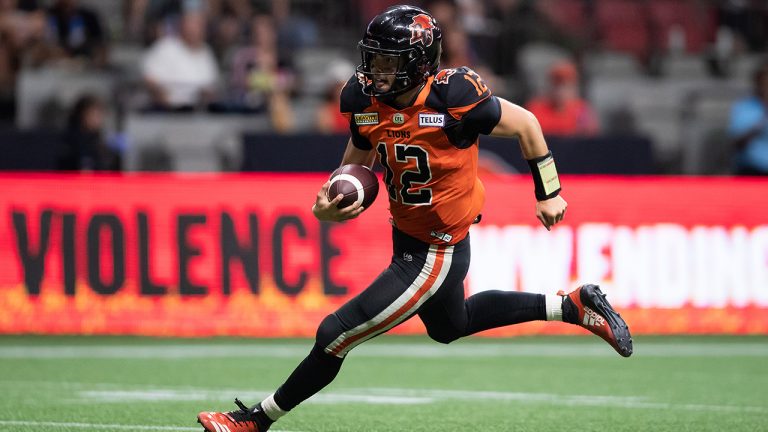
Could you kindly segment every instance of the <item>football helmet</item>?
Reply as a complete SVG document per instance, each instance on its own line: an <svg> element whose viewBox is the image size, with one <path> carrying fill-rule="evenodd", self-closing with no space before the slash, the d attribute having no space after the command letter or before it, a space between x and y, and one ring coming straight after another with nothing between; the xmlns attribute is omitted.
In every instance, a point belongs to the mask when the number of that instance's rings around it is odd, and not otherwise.
<svg viewBox="0 0 768 432"><path fill-rule="evenodd" d="M414 6L400 5L390 8L373 18L358 46L361 53L361 63L357 68L357 75L362 85L364 94L371 96L384 97L400 94L424 83L429 75L435 74L439 66L441 51L442 34L437 22L428 12ZM394 81L388 90L383 92L377 91L374 82L374 76L394 75ZM382 63L392 67L381 68L376 65Z"/></svg>

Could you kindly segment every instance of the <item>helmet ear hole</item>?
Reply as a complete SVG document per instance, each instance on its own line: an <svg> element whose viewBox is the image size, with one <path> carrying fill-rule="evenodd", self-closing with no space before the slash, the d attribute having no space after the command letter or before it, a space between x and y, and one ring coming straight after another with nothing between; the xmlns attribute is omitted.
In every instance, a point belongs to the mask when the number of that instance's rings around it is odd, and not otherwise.
<svg viewBox="0 0 768 432"><path fill-rule="evenodd" d="M425 56L421 58L418 69L419 74L426 76L430 73L430 66L428 58Z"/></svg>

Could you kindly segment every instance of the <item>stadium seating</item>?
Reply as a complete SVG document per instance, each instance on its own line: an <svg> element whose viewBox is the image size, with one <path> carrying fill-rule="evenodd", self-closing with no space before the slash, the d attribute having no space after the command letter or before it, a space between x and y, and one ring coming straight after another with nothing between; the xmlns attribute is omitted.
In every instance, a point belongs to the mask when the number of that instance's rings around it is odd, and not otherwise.
<svg viewBox="0 0 768 432"><path fill-rule="evenodd" d="M124 168L130 171L166 169L168 168L179 171L215 171L230 170L235 166L239 166L239 135L243 129L268 130L268 119L263 116L188 114L130 114L126 120L126 132L131 141L125 153ZM164 153L170 158L171 166L156 165L159 155Z"/></svg>
<svg viewBox="0 0 768 432"><path fill-rule="evenodd" d="M645 58L649 55L651 38L646 10L644 3L633 0L604 0L596 3L596 19L599 38L605 47L612 50L625 51L633 54L639 58Z"/></svg>
<svg viewBox="0 0 768 432"><path fill-rule="evenodd" d="M733 153L727 133L727 127L729 120L731 106L735 100L749 93L749 87L732 83L724 83L718 86L702 88L691 91L687 96L683 104L684 108L682 122L683 133L681 151L681 171L686 174L704 175L709 174L727 174L730 170L730 164Z"/></svg>
<svg viewBox="0 0 768 432"><path fill-rule="evenodd" d="M538 42L529 44L523 47L519 55L519 59L522 70L532 94L541 94L547 86L548 74L546 73L555 62L569 58L568 52L561 48L551 44Z"/></svg>
<svg viewBox="0 0 768 432"><path fill-rule="evenodd" d="M666 46L676 38L680 38L678 42L682 50L689 53L699 53L703 51L712 31L711 14L699 5L701 3L688 0L653 0L648 3L650 19L653 24L656 37Z"/></svg>
<svg viewBox="0 0 768 432"><path fill-rule="evenodd" d="M556 26L574 37L595 40L579 57L587 97L600 115L604 131L632 132L629 121L620 125L615 120L617 113L636 125L635 133L651 137L664 172L704 173L718 171L704 155L714 154L701 149L710 145L700 140L723 143L721 136L727 123L726 109L734 99L748 92L752 72L760 58L756 55L730 54L722 60L725 78L712 79L709 60L714 30L714 4L693 0L537 0L536 5ZM25 129L61 129L74 100L84 93L93 93L109 103L108 130L125 130L129 145L124 159L128 170L153 169L203 170L238 169L240 135L245 132L263 133L272 131L268 115L190 114L177 115L144 113L148 98L141 88L139 68L144 49L131 40L122 40L120 6L118 1L83 0L83 4L96 10L110 29L110 69L106 71L49 67L22 70L18 78L16 126ZM298 83L293 93L291 121L295 133L313 132L317 106L321 104L330 83L328 70L341 59L357 62L356 51L348 43L358 37L359 30L349 19L332 32L322 31L319 45L293 52L293 66ZM522 71L521 83L507 82L509 86L531 86L520 94L538 94L545 88L547 70L553 62L573 55L565 49L547 42L535 41L524 46L518 55ZM325 8L318 0L302 0L295 3L297 10L325 10L325 15L340 12L340 6ZM655 63L658 76L648 77L649 63ZM376 9L392 2L383 1L361 7ZM142 157L154 153L167 158ZM222 77L228 76L224 60ZM320 29L329 30L326 24L319 23Z"/></svg>
<svg viewBox="0 0 768 432"><path fill-rule="evenodd" d="M583 1L565 0L540 0L538 3L540 9L548 18L553 23L559 28L572 35L585 38L590 36L589 33L592 27L591 19L588 15L587 5Z"/></svg>
<svg viewBox="0 0 768 432"><path fill-rule="evenodd" d="M63 127L66 120L67 112L77 98L86 93L94 94L105 100L110 100L120 74L101 71L58 68L42 68L40 69L24 69L18 78L16 90L18 103L16 122L17 127L28 129L36 126L57 127Z"/></svg>

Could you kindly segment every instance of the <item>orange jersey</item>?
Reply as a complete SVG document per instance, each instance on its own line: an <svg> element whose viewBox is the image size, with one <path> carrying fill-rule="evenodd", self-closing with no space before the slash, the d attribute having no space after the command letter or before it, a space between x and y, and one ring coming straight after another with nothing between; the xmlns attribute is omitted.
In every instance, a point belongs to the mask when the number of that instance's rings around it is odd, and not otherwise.
<svg viewBox="0 0 768 432"><path fill-rule="evenodd" d="M479 134L488 134L498 122L500 115L499 104L478 75L468 68L444 69L434 77L430 77L412 105L401 109L395 108L374 97L365 96L358 78L353 76L342 91L341 112L349 119L353 143L358 148L376 151L379 162L383 166L393 224L401 231L424 242L439 244L454 244L465 238L472 223L480 213L484 200L484 188L477 176Z"/></svg>

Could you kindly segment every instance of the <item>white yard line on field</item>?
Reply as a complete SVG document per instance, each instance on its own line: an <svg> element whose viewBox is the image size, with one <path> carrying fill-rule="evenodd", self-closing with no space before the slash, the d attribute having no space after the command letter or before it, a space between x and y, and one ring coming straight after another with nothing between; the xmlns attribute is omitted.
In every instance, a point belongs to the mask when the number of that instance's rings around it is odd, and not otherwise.
<svg viewBox="0 0 768 432"><path fill-rule="evenodd" d="M312 404L362 404L383 405L390 404L401 405L428 404L452 401L477 402L485 401L560 406L580 406L621 408L630 409L763 414L768 413L768 406L728 405L660 402L641 396L619 396L516 392L449 389L389 388L347 388L321 392L307 401ZM225 388L165 387L100 383L87 383L69 382L65 383L24 381L15 383L24 384L25 389L36 385L44 385L50 393L56 386L64 389L73 399L61 398L60 402L95 404L181 401L210 402L230 402L235 395L246 400L261 400L272 391L265 390ZM196 430L170 426L165 427L116 425L113 429ZM85 423L69 423L71 428L93 428L114 426ZM0 425L11 425L13 421L0 421Z"/></svg>
<svg viewBox="0 0 768 432"><path fill-rule="evenodd" d="M115 430L140 431L194 431L198 432L203 431L201 427L164 426L146 425L103 424L97 423L71 422L28 421L19 420L0 420L0 426L21 426L46 428L53 427L75 429ZM288 431L273 431L276 432L290 432Z"/></svg>
<svg viewBox="0 0 768 432"><path fill-rule="evenodd" d="M483 400L512 401L532 403L549 403L555 405L580 406L605 406L644 409L674 409L694 411L747 412L768 413L768 407L724 405L663 403L651 401L647 397L633 396L570 395L542 393L504 392L494 391L479 391L428 389L364 388L350 391L359 392L369 391L379 395L393 394L404 396L432 397L443 400Z"/></svg>
<svg viewBox="0 0 768 432"><path fill-rule="evenodd" d="M268 396L271 391L237 390L173 389L157 389L129 390L122 389L118 390L88 390L76 392L81 401L108 403L174 401L231 401L236 394L241 399L259 401ZM359 392L323 392L312 397L310 402L324 404L362 403L369 404L400 404L404 405L430 403L435 402L434 398L416 396L400 396L394 393L383 395L363 391Z"/></svg>
<svg viewBox="0 0 768 432"><path fill-rule="evenodd" d="M0 346L0 359L39 359L126 358L159 360L168 359L211 358L300 358L306 355L311 347L311 341L305 345L274 343L256 343L252 345L226 344L134 345L64 345ZM605 343L528 343L511 341L507 343L459 343L448 346L430 343L370 343L357 348L349 355L359 357L440 358L453 357L611 357L617 354ZM768 357L768 344L760 342L708 343L704 342L694 343L680 342L675 344L657 343L638 343L635 348L635 356L646 357Z"/></svg>
<svg viewBox="0 0 768 432"><path fill-rule="evenodd" d="M200 432L201 428L173 426L130 425L116 424L82 423L84 422L60 422L38 421L6 420L0 420L0 426L19 426L44 427L54 427L80 429L97 429L108 430L112 429L123 430L136 430L171 431L193 431Z"/></svg>
<svg viewBox="0 0 768 432"><path fill-rule="evenodd" d="M449 401L487 401L544 404L559 406L577 406L610 407L636 409L662 409L669 410L768 413L768 407L655 402L646 397L630 396L579 395L567 395L548 393L430 389L384 388L359 388L357 389L341 389L319 393L307 401L308 403L325 404L348 404L352 403L373 404L398 404L402 405L425 404ZM269 395L269 391L248 391L233 389L165 389L128 390L123 389L107 390L85 390L76 392L80 402L91 403L122 403L168 401L230 401L235 394L244 399L259 400Z"/></svg>

